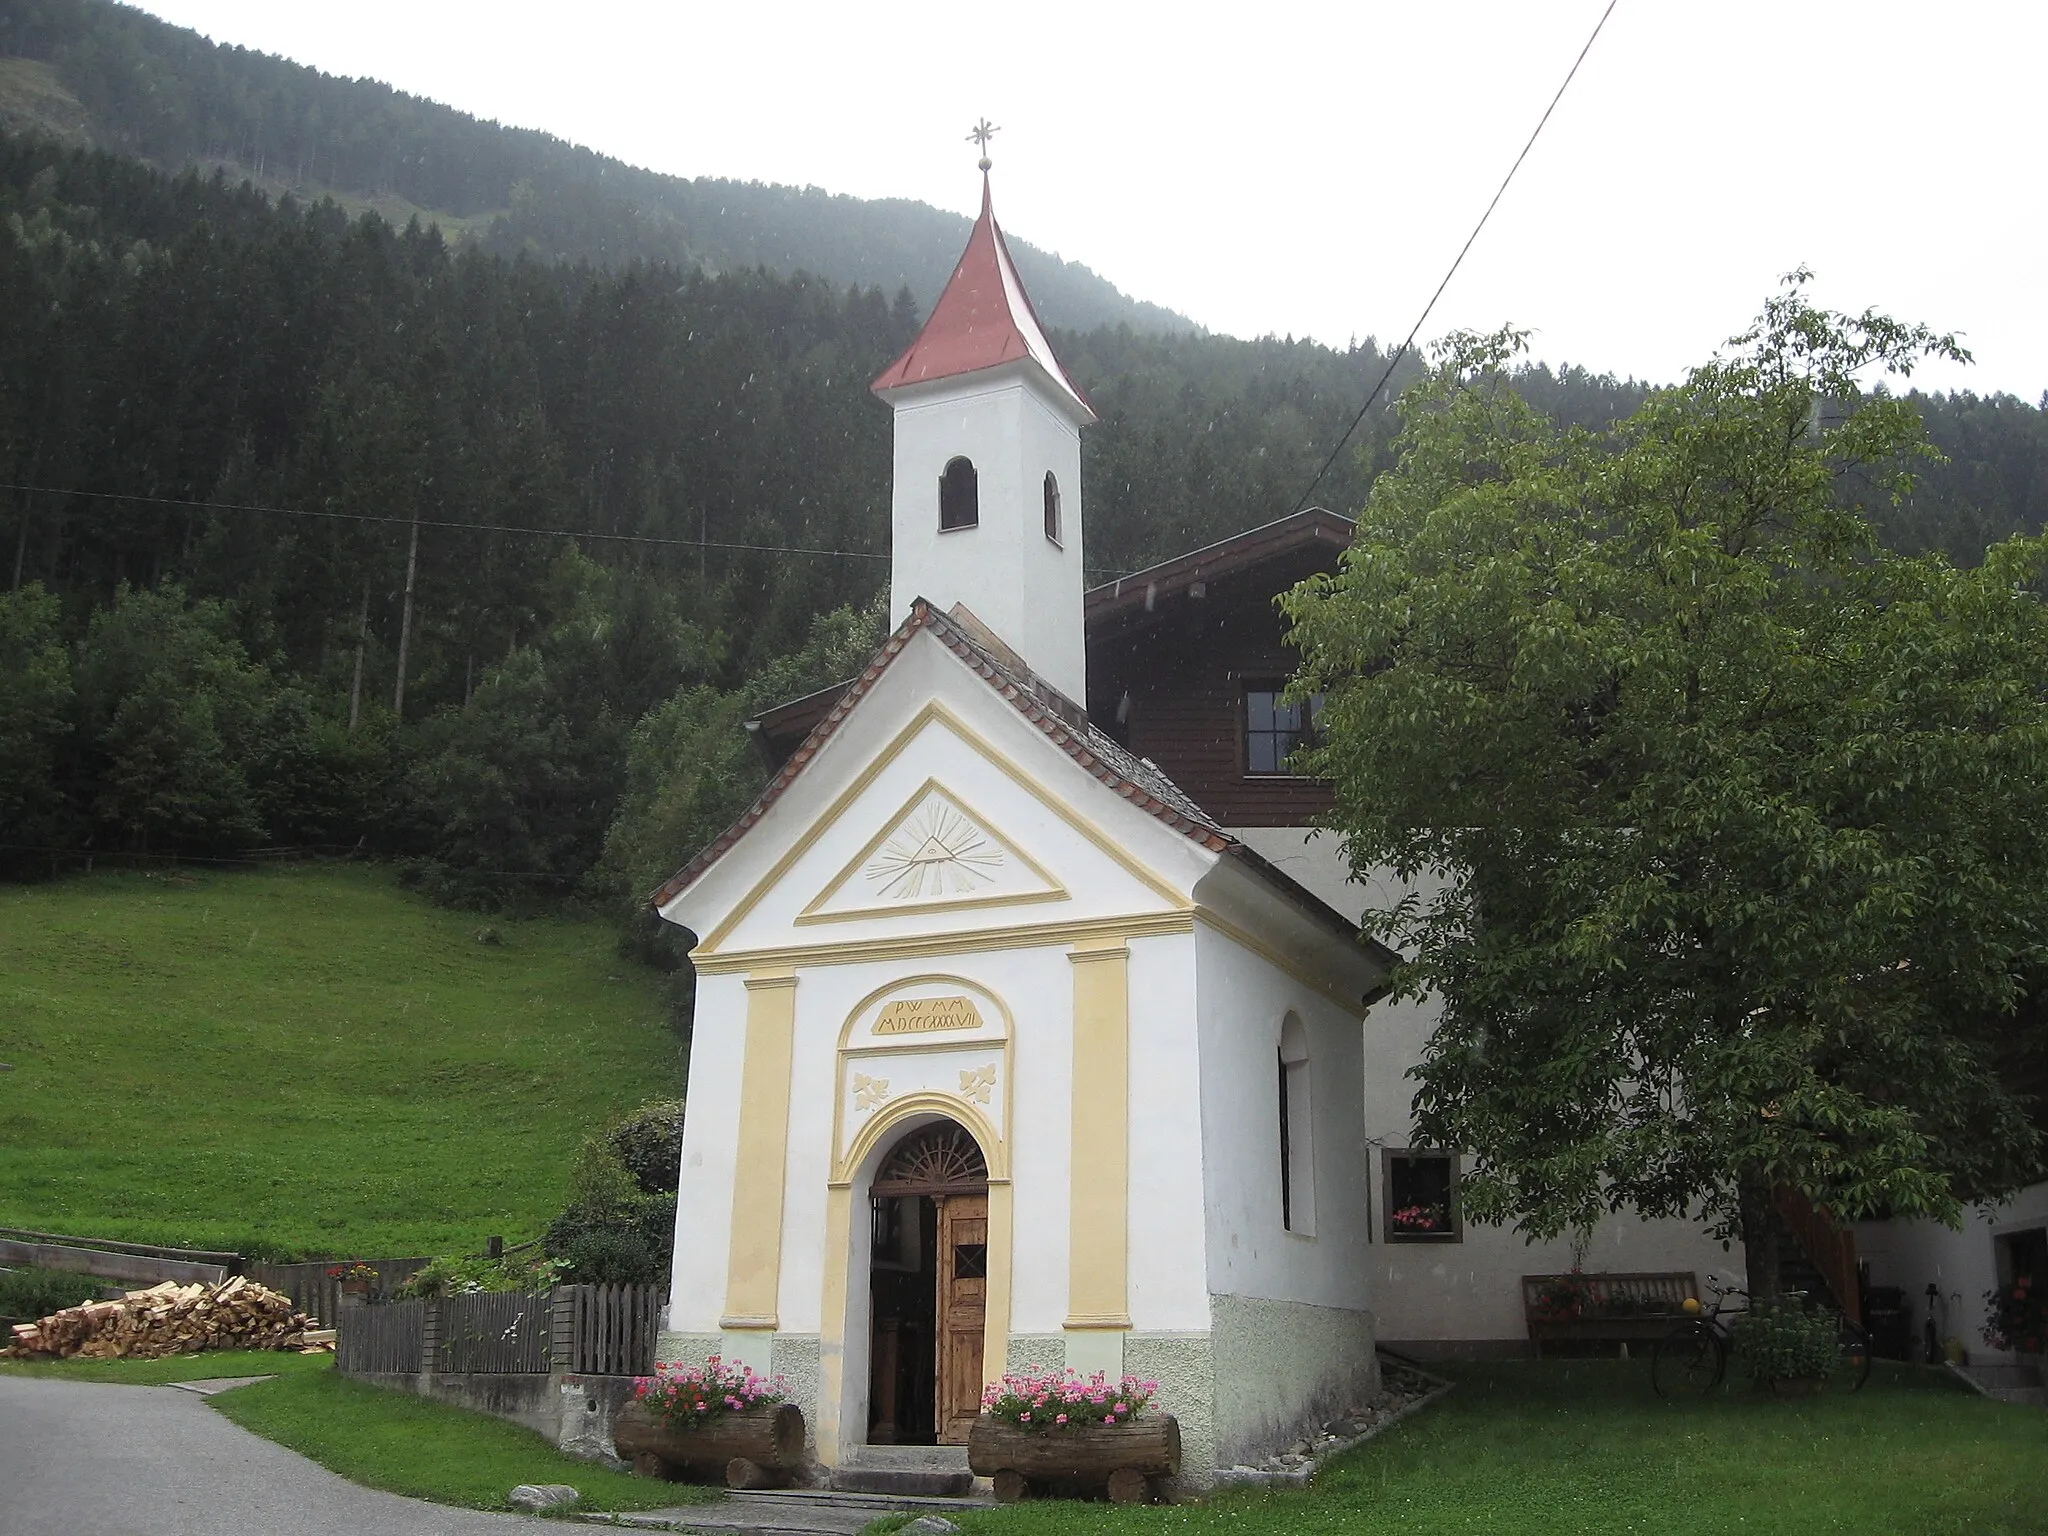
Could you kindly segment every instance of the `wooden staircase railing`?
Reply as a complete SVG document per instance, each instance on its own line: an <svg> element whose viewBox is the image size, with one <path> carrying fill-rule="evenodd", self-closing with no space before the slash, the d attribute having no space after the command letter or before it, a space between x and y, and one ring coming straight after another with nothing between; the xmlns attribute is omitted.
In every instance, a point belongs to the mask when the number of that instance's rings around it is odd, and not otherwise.
<svg viewBox="0 0 2048 1536"><path fill-rule="evenodd" d="M1853 1322L1862 1323L1857 1259L1853 1232L1835 1221L1825 1209L1816 1206L1799 1190L1781 1186L1776 1193L1776 1205L1786 1228L1820 1276L1832 1302Z"/></svg>

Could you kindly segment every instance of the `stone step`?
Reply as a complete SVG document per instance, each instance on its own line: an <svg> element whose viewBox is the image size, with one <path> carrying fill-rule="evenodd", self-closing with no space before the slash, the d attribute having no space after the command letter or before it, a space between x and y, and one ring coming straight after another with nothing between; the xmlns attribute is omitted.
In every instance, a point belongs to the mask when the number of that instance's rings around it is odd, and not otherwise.
<svg viewBox="0 0 2048 1536"><path fill-rule="evenodd" d="M2032 1365L2016 1362L1975 1362L1959 1368L1962 1373L1987 1390L2036 1388L2043 1385L2039 1373Z"/></svg>
<svg viewBox="0 0 2048 1536"><path fill-rule="evenodd" d="M967 1471L968 1455L965 1445L897 1445L861 1444L843 1448L842 1464L910 1470L948 1471Z"/></svg>
<svg viewBox="0 0 2048 1536"><path fill-rule="evenodd" d="M827 1487L831 1492L893 1497L958 1498L969 1493L974 1485L964 1445L880 1445L864 1444L845 1448L840 1465L829 1472Z"/></svg>
<svg viewBox="0 0 2048 1536"><path fill-rule="evenodd" d="M859 1464L834 1468L829 1475L829 1490L836 1494L859 1494L885 1496L891 1499L907 1497L957 1499L971 1492L974 1477L968 1470L938 1470Z"/></svg>

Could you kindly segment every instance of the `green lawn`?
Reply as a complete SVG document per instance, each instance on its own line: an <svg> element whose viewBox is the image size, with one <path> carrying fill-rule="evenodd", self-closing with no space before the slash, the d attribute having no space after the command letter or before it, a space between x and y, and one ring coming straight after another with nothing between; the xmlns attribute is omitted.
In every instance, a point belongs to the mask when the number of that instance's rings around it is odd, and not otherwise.
<svg viewBox="0 0 2048 1536"><path fill-rule="evenodd" d="M965 1530L990 1536L1110 1532L1299 1533L1303 1536L1569 1536L1852 1533L1856 1536L1991 1536L2048 1531L2048 1413L1986 1401L1937 1373L1884 1365L1861 1394L1833 1392L1799 1404L1756 1397L1745 1384L1705 1403L1667 1404L1651 1394L1644 1361L1463 1365L1444 1369L1460 1383L1448 1397L1336 1463L1307 1491L1224 1493L1207 1505L1152 1509L1051 1502L962 1517Z"/></svg>
<svg viewBox="0 0 2048 1536"><path fill-rule="evenodd" d="M510 1489L522 1483L565 1483L578 1488L584 1509L632 1510L664 1507L720 1497L722 1492L640 1478L567 1457L531 1431L495 1418L344 1378L328 1370L288 1376L225 1393L210 1400L216 1409L243 1427L293 1449L350 1480L398 1494L476 1508L503 1509Z"/></svg>
<svg viewBox="0 0 2048 1536"><path fill-rule="evenodd" d="M398 888L385 871L357 866L310 866L243 873L102 874L44 886L0 888L0 1059L15 1069L0 1077L0 1224L82 1235L245 1251L253 1242L320 1254L392 1257L478 1248L489 1234L533 1237L565 1200L569 1160L583 1137L646 1099L681 1092L682 1050L666 1022L656 976L617 956L605 925L559 919L488 919L503 943L478 943L484 918L438 909Z"/></svg>

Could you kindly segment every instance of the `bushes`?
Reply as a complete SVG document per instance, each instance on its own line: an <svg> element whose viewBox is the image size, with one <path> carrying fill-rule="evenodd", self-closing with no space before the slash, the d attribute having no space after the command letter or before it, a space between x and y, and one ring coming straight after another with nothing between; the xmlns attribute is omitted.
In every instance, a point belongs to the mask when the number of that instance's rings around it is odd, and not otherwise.
<svg viewBox="0 0 2048 1536"><path fill-rule="evenodd" d="M98 1297L105 1283L92 1277L51 1270L28 1268L0 1272L0 1316L33 1320Z"/></svg>
<svg viewBox="0 0 2048 1536"><path fill-rule="evenodd" d="M1735 1321L1733 1328L1735 1355L1756 1381L1763 1382L1801 1378L1825 1378L1840 1361L1840 1323L1834 1315L1809 1308L1802 1297L1792 1296L1769 1302L1759 1302Z"/></svg>
<svg viewBox="0 0 2048 1536"><path fill-rule="evenodd" d="M620 1122L606 1138L621 1162L643 1192L675 1194L678 1186L685 1105L683 1099L654 1100Z"/></svg>
<svg viewBox="0 0 2048 1536"><path fill-rule="evenodd" d="M668 1279L672 1248L684 1107L681 1100L652 1101L614 1126L603 1138L586 1141L575 1171L576 1196L550 1226L543 1244L548 1255L565 1263L564 1280L579 1283L658 1283Z"/></svg>

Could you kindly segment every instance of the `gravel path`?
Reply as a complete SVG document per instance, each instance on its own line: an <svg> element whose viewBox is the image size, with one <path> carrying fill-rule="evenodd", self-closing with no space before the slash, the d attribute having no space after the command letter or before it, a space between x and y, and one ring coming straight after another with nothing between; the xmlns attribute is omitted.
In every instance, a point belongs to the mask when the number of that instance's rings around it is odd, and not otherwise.
<svg viewBox="0 0 2048 1536"><path fill-rule="evenodd" d="M221 1417L199 1395L169 1387L127 1387L0 1375L0 1536L497 1536L565 1529L521 1516L451 1509L359 1487Z"/></svg>

